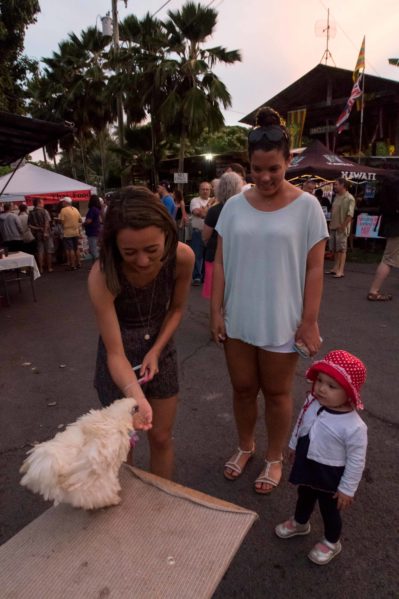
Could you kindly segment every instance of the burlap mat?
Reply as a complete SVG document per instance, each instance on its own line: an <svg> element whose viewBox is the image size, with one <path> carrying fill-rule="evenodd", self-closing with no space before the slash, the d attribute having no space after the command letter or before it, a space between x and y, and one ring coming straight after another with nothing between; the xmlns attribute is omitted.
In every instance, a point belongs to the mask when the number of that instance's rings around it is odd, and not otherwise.
<svg viewBox="0 0 399 599"><path fill-rule="evenodd" d="M0 596L9 599L128 599L203 599L211 597L248 531L257 517L255 513L170 482L136 469L124 466L121 473L122 483L122 503L116 507L90 512L79 510L63 505L48 510L22 530L0 548Z"/></svg>

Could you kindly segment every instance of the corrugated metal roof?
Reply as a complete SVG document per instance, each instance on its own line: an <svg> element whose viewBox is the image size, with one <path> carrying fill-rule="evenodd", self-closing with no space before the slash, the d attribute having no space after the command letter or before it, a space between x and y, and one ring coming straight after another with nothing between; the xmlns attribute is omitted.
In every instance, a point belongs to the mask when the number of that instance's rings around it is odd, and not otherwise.
<svg viewBox="0 0 399 599"><path fill-rule="evenodd" d="M332 118L337 118L351 92L353 84L351 71L327 65L319 64L318 65L240 120L241 123L255 125L255 117L258 110L264 106L269 106L277 110L281 115L285 116L289 110L293 110L303 107L310 107L313 112L321 111L324 116L329 110ZM365 74L365 93L375 98L390 95L399 97L399 82L388 79Z"/></svg>
<svg viewBox="0 0 399 599"><path fill-rule="evenodd" d="M29 118L14 114L0 111L0 165L7 165L21 158L51 142L55 141L73 132L73 126L62 123L58 123Z"/></svg>

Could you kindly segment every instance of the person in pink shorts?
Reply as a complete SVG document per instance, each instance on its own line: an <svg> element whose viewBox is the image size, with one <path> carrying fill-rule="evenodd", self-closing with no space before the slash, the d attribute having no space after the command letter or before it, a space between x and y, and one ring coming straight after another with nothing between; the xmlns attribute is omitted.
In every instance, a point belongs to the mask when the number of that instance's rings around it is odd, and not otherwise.
<svg viewBox="0 0 399 599"><path fill-rule="evenodd" d="M219 216L227 200L241 191L243 184L243 180L241 176L235 172L231 171L223 174L218 181L216 196L217 202L209 209L205 218L204 227L202 233L202 239L205 245L205 277L202 292L202 297L209 300L211 296L213 273L213 266L217 243L217 239L218 235L215 229Z"/></svg>

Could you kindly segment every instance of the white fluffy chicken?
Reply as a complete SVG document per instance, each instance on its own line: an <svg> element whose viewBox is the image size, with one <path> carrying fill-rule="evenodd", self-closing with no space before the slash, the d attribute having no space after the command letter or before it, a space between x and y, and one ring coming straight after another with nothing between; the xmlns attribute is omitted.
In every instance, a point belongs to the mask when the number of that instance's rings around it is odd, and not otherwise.
<svg viewBox="0 0 399 599"><path fill-rule="evenodd" d="M132 398L123 398L102 409L92 410L67 427L64 431L56 434L54 438L32 447L20 470L23 477L20 483L35 493L39 493L47 500L53 500L54 504L67 503L75 507L86 509L95 509L120 504L119 493L121 489L118 477L120 466L126 460L130 447L130 438L134 434L133 415L137 410L137 402Z"/></svg>

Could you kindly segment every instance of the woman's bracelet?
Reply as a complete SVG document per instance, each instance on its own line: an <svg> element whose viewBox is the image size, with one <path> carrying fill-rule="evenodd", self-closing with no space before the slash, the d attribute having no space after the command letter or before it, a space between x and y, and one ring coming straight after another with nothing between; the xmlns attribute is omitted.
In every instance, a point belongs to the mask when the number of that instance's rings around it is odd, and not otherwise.
<svg viewBox="0 0 399 599"><path fill-rule="evenodd" d="M127 390L132 387L137 383L133 382L127 385L123 388L123 392L126 393Z"/></svg>

